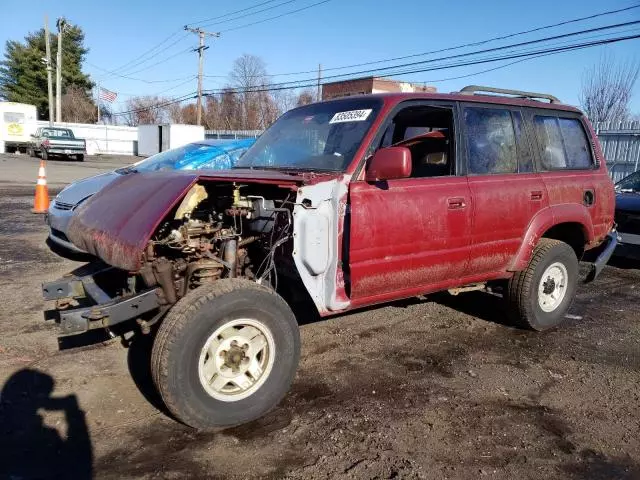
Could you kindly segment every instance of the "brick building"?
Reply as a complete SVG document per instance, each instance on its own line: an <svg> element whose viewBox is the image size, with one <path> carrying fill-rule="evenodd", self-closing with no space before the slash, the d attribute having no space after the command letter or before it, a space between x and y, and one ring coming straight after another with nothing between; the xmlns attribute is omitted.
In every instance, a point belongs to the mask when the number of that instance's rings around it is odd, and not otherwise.
<svg viewBox="0 0 640 480"><path fill-rule="evenodd" d="M326 100L341 97L361 94L382 93L405 92L419 92L432 93L436 92L436 87L416 84L390 79L375 77L365 77L363 78L326 83L322 85L322 99Z"/></svg>

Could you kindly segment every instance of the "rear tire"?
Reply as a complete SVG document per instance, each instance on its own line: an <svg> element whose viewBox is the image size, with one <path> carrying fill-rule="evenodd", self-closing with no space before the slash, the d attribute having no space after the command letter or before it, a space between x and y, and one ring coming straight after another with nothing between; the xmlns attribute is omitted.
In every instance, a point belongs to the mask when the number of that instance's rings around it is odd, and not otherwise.
<svg viewBox="0 0 640 480"><path fill-rule="evenodd" d="M295 375L300 355L299 329L294 315L284 300L271 289L243 279L223 279L191 291L172 308L160 327L152 350L151 367L153 380L167 408L180 421L199 430L238 425L259 418L279 403L289 389Z"/></svg>
<svg viewBox="0 0 640 480"><path fill-rule="evenodd" d="M507 302L509 314L513 321L521 326L538 331L545 331L556 327L561 324L574 298L577 286L579 269L577 257L573 249L567 244L558 240L542 238L534 250L532 257L525 271L518 272L510 279L505 296Z"/></svg>

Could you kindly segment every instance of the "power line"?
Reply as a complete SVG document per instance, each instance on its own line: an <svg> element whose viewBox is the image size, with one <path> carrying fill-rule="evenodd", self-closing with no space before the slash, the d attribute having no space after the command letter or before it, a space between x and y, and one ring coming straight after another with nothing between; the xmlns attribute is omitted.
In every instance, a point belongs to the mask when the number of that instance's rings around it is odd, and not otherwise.
<svg viewBox="0 0 640 480"><path fill-rule="evenodd" d="M436 50L390 58L335 67L323 68L325 72L378 64L435 54L469 47L482 45L496 41L502 40L557 27L567 25L597 18L635 9L640 7L640 3L631 6L614 10L610 10L582 17L571 19L526 30L495 37ZM302 71L271 74L265 75L269 77L288 76L316 73L317 69ZM208 78L227 78L224 76L204 75Z"/></svg>
<svg viewBox="0 0 640 480"><path fill-rule="evenodd" d="M327 3L332 0L322 0L322 1L294 10L287 12L271 17L261 20L247 24L238 26L236 27L230 28L221 32L224 33L244 28L263 23L283 17L289 15L297 13L311 8L317 6Z"/></svg>
<svg viewBox="0 0 640 480"><path fill-rule="evenodd" d="M552 54L575 50L636 39L640 38L640 34L633 35L580 43L561 47L549 48L523 53L515 53L498 57L492 57L461 62L456 64L438 65L431 67L404 71L403 74L412 74L445 69L461 67L519 58L542 56L546 54ZM315 86L317 79L307 79L305 83L300 83L296 85L284 86L272 85L267 87L254 89L230 89L235 93L252 93L274 91L303 88L310 88ZM205 92L204 96L224 93L229 89L211 90ZM376 75L381 78L393 76L398 74L398 72ZM348 78L344 81L356 79L354 78Z"/></svg>
<svg viewBox="0 0 640 480"><path fill-rule="evenodd" d="M217 25L230 22L267 11L275 9L280 7L294 2L299 0L287 0L283 2L275 5L274 5L258 10L251 12L235 17L226 19L219 21L217 21L206 23L199 25L202 27L208 26Z"/></svg>
<svg viewBox="0 0 640 480"><path fill-rule="evenodd" d="M148 54L154 51L179 34L181 30L178 30L170 35L160 42L151 48L147 50L138 56L125 63L120 66L113 69L113 71L121 71L125 69L136 62L144 57ZM174 44L167 47L168 48Z"/></svg>
<svg viewBox="0 0 640 480"><path fill-rule="evenodd" d="M88 61L84 60L87 64L95 68L104 72L112 74L114 76L131 80L143 82L148 84L161 83L169 83L183 80L187 78L192 78L191 76L187 77L180 77L172 79L152 80L148 80L146 79L133 77L125 75L119 74L113 71L105 69Z"/></svg>
<svg viewBox="0 0 640 480"><path fill-rule="evenodd" d="M322 80L335 79L347 76L370 74L376 74L380 72L441 61L472 56L492 52L511 49L528 45L531 45L574 36L632 25L639 24L640 20L637 21L627 22L588 29L528 41L486 49L452 55L414 62L411 62L372 69L354 71L342 74L324 76ZM270 86L277 86L290 84L298 82L308 82L317 79L313 78L297 80L275 83Z"/></svg>
<svg viewBox="0 0 640 480"><path fill-rule="evenodd" d="M588 42L577 43L572 45L537 50L532 52L516 53L495 57L466 61L455 64L427 67L404 72L406 74L412 74L445 69L468 66L479 64L512 59L519 59L518 61L498 67L475 73L478 74L506 67L525 60L571 51L630 40L639 39L640 34L618 37ZM312 79L312 83L293 85L295 86L273 86L257 89L230 89L234 93L248 93L267 92L301 88L310 88L315 86L316 79ZM157 104L139 109L135 109L123 112L118 112L113 116L123 115L158 108L193 99L197 97L196 92L191 93L164 103ZM229 91L229 89L223 89L218 91L211 90L203 93L203 96L211 96ZM389 77L397 73L391 73L389 74L381 74L380 77ZM467 75L457 77L451 77L450 79L467 77ZM444 59L447 59L460 56L452 56ZM414 62L414 64L425 63L423 62Z"/></svg>
<svg viewBox="0 0 640 480"><path fill-rule="evenodd" d="M263 2L262 2L255 5L238 10L217 16L193 22L186 25L196 25L215 20L229 16L247 11L267 4L272 3L279 0L268 0Z"/></svg>

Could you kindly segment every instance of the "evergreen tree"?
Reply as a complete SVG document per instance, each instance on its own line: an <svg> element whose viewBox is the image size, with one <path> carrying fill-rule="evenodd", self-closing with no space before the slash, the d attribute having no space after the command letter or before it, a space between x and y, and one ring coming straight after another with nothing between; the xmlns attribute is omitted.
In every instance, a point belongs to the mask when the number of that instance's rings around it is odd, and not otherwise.
<svg viewBox="0 0 640 480"><path fill-rule="evenodd" d="M44 28L36 32L28 34L23 42L10 40L6 42L5 59L0 64L0 98L8 101L31 104L37 107L39 119L48 119L48 99L46 66L44 61L45 55L45 37ZM94 84L88 75L82 72L82 63L88 51L84 46L84 33L79 26L68 25L63 33L62 78L62 91L64 95L70 87L84 91L88 99L93 103L90 92ZM55 62L57 51L57 35L50 32L54 88L55 96Z"/></svg>

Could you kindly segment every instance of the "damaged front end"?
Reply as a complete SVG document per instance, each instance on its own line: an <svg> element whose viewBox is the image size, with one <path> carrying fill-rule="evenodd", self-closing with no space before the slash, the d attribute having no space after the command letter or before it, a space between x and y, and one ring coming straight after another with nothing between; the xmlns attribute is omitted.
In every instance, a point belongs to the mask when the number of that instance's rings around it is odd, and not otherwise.
<svg viewBox="0 0 640 480"><path fill-rule="evenodd" d="M109 328L133 319L146 334L168 309L191 290L203 284L223 278L240 277L276 285L279 274L284 281L287 276L296 276L292 258L293 212L300 180L287 175L268 175L263 179L236 181L232 178L201 177L196 173L184 174L131 175L110 185L81 207L69 226L69 237L74 244L101 259L58 280L42 284L44 300L55 300L62 335L73 335L100 328Z"/></svg>

